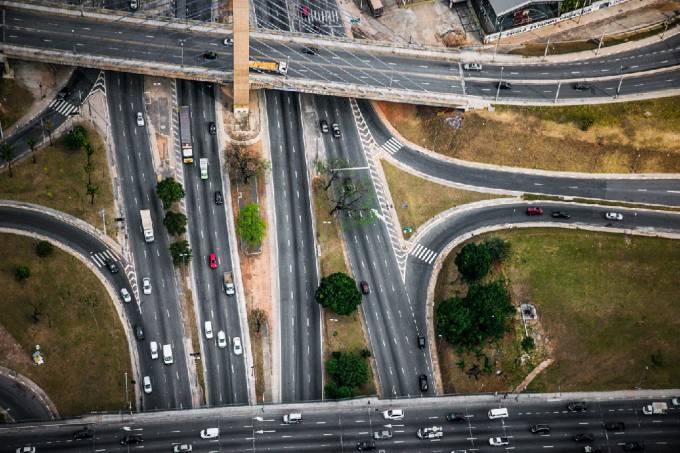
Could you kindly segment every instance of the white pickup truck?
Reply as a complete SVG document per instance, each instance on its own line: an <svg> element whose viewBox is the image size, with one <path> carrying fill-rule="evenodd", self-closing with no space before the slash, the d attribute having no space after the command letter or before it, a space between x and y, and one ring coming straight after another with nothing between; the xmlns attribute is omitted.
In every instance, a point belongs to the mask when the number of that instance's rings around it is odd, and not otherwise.
<svg viewBox="0 0 680 453"><path fill-rule="evenodd" d="M206 158L200 158L199 162L200 170L200 176L202 180L207 180L208 178L208 159Z"/></svg>

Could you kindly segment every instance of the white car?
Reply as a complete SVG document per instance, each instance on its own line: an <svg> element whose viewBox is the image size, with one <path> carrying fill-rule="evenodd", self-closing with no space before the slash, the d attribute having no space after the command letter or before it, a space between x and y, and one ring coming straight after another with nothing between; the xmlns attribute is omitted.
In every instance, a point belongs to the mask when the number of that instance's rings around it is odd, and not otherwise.
<svg viewBox="0 0 680 453"><path fill-rule="evenodd" d="M223 40L223 44L226 46L232 46L234 42L233 37L227 37Z"/></svg>
<svg viewBox="0 0 680 453"><path fill-rule="evenodd" d="M200 434L201 438L205 439L209 439L218 437L219 435L219 428L209 428L207 429L201 430Z"/></svg>
<svg viewBox="0 0 680 453"><path fill-rule="evenodd" d="M384 419L393 420L401 420L404 418L404 414L403 410L399 409L391 409L383 412L383 415Z"/></svg>
<svg viewBox="0 0 680 453"><path fill-rule="evenodd" d="M679 407L680 405L680 397L676 397L671 400L671 404L675 407Z"/></svg>
<svg viewBox="0 0 680 453"><path fill-rule="evenodd" d="M151 357L153 359L158 359L159 355L158 350L158 343L154 341L151 341L150 343Z"/></svg>
<svg viewBox="0 0 680 453"><path fill-rule="evenodd" d="M207 339L212 339L213 337L213 333L211 321L205 321L204 326L205 335Z"/></svg>
<svg viewBox="0 0 680 453"><path fill-rule="evenodd" d="M152 393L152 386L151 381L149 376L144 376L143 381L143 386L144 392L148 394Z"/></svg>
<svg viewBox="0 0 680 453"><path fill-rule="evenodd" d="M137 126L143 127L145 125L144 118L142 112L137 112L136 116L136 120Z"/></svg>
<svg viewBox="0 0 680 453"><path fill-rule="evenodd" d="M148 278L143 278L142 283L143 289L143 293L146 295L150 295L152 291L152 287L150 282L150 278L146 277Z"/></svg>
<svg viewBox="0 0 680 453"><path fill-rule="evenodd" d="M241 341L239 337L234 337L232 341L233 343L233 350L234 354L239 355L243 354L242 353L242 348Z"/></svg>
<svg viewBox="0 0 680 453"><path fill-rule="evenodd" d="M505 446L509 445L509 438L505 437L493 437L489 439L489 444L492 446Z"/></svg>
<svg viewBox="0 0 680 453"><path fill-rule="evenodd" d="M35 453L36 450L34 446L24 446L26 447L21 447L16 449L16 453Z"/></svg>
<svg viewBox="0 0 680 453"><path fill-rule="evenodd" d="M190 444L176 444L178 445L174 445L173 450L174 453L192 452L192 445Z"/></svg>
<svg viewBox="0 0 680 453"><path fill-rule="evenodd" d="M437 439L443 437L443 430L441 426L431 426L433 427L419 428L417 431L417 436L421 439Z"/></svg>
<svg viewBox="0 0 680 453"><path fill-rule="evenodd" d="M132 300L131 296L127 289L125 288L121 288L120 293L122 298L125 303L130 303Z"/></svg>
<svg viewBox="0 0 680 453"><path fill-rule="evenodd" d="M227 344L226 336L224 331L220 330L217 335L217 344L219 348L224 348L228 345Z"/></svg>
<svg viewBox="0 0 680 453"><path fill-rule="evenodd" d="M623 216L621 213L615 212L606 212L605 214L605 218L609 220L612 220L619 221L623 220Z"/></svg>

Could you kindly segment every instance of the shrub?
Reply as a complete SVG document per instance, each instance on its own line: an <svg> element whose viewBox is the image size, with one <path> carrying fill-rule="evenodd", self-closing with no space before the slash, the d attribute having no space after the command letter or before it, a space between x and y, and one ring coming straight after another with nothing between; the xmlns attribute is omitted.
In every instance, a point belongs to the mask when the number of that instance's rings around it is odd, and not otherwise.
<svg viewBox="0 0 680 453"><path fill-rule="evenodd" d="M54 247L50 242L46 241L39 241L36 245L36 254L40 257L46 257L51 256L54 250Z"/></svg>

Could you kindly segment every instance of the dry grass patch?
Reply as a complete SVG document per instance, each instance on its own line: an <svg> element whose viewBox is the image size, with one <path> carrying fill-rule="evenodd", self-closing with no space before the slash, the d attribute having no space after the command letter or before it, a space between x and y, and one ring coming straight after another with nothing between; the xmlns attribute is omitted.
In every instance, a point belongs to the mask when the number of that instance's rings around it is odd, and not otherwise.
<svg viewBox="0 0 680 453"><path fill-rule="evenodd" d="M458 189L441 185L403 171L383 160L381 162L400 223L403 228L409 226L415 229L438 214L448 209L465 204L500 197L496 195Z"/></svg>
<svg viewBox="0 0 680 453"><path fill-rule="evenodd" d="M0 364L24 374L37 383L52 398L61 416L75 416L91 411L115 411L126 407L124 372L132 378L128 345L120 320L105 289L97 278L77 259L57 249L48 258L38 258L35 252L36 241L30 238L6 234L0 234L0 276L2 325L15 344L9 344L7 336L0 344ZM41 366L32 365L30 356L36 344L40 345L47 362ZM17 265L28 265L32 275L23 282L16 281L14 273ZM36 324L32 318L35 306L41 314ZM130 391L130 400L134 403L134 393Z"/></svg>
<svg viewBox="0 0 680 453"><path fill-rule="evenodd" d="M458 114L451 110L424 106L414 106L381 102L377 104L392 124L407 140L439 153L464 160L510 166L561 171L633 173L654 172L680 172L680 150L677 145L680 141L680 98L674 97L646 101L586 106L540 107L497 106L495 113L479 110L465 113L460 130L446 124L446 118Z"/></svg>
<svg viewBox="0 0 680 453"><path fill-rule="evenodd" d="M90 204L90 197L87 193L87 174L84 167L87 161L85 150L72 151L65 148L61 140L55 140L54 145L36 151L37 163L33 163L30 157L13 166L14 177L10 178L7 172L0 173L0 198L34 203L62 211L84 220L101 230L102 226L101 208L106 210L107 233L115 239L113 192L104 143L93 128L86 124L81 124L88 130L88 135L96 150L91 159L93 164L92 183L98 186L99 190L94 198L94 204Z"/></svg>
<svg viewBox="0 0 680 453"><path fill-rule="evenodd" d="M0 78L0 121L4 130L6 130L18 121L22 116L32 105L34 101L34 96L20 83L15 80L11 79Z"/></svg>

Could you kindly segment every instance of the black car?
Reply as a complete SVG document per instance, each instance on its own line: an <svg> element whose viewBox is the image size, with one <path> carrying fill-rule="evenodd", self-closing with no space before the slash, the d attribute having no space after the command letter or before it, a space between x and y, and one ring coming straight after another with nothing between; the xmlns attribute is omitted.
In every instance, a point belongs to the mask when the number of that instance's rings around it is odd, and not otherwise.
<svg viewBox="0 0 680 453"><path fill-rule="evenodd" d="M419 348L421 349L425 349L426 345L426 338L423 336L418 336L417 339L417 343Z"/></svg>
<svg viewBox="0 0 680 453"><path fill-rule="evenodd" d="M420 391L423 392L427 392L429 387L428 384L428 380L427 375L423 374L419 376L419 381Z"/></svg>
<svg viewBox="0 0 680 453"><path fill-rule="evenodd" d="M567 405L567 409L572 412L583 412L587 410L587 404L584 402L571 402Z"/></svg>
<svg viewBox="0 0 680 453"><path fill-rule="evenodd" d="M216 52L212 51L208 51L202 54L203 58L210 60L214 60L218 57L217 56Z"/></svg>
<svg viewBox="0 0 680 453"><path fill-rule="evenodd" d="M68 88L64 88L58 92L56 97L57 97L58 100L63 100L70 95L70 90L69 92Z"/></svg>
<svg viewBox="0 0 680 453"><path fill-rule="evenodd" d="M361 290L362 294L367 295L370 293L370 289L369 284L365 281L361 281L359 285Z"/></svg>
<svg viewBox="0 0 680 453"><path fill-rule="evenodd" d="M581 82L577 82L572 85L572 88L577 91L585 91L591 89L591 85L588 83Z"/></svg>
<svg viewBox="0 0 680 453"><path fill-rule="evenodd" d="M122 445L126 445L143 443L143 440L141 435L137 434L132 434L134 435L127 435L121 439L120 444Z"/></svg>
<svg viewBox="0 0 680 453"><path fill-rule="evenodd" d="M208 124L208 128L209 134L214 135L216 134L216 126L215 122L209 122Z"/></svg>
<svg viewBox="0 0 680 453"><path fill-rule="evenodd" d="M512 86L509 82L505 81L499 81L496 87L502 89L511 89L512 87Z"/></svg>
<svg viewBox="0 0 680 453"><path fill-rule="evenodd" d="M625 430L625 424L622 422L607 422L604 424L604 428L609 431L621 431Z"/></svg>
<svg viewBox="0 0 680 453"><path fill-rule="evenodd" d="M73 438L77 440L78 439L83 439L92 438L94 434L92 430L88 428L84 428L78 431L77 431L73 434Z"/></svg>
<svg viewBox="0 0 680 453"><path fill-rule="evenodd" d="M571 215L564 211L553 211L551 215L554 218L561 218L568 219L572 216Z"/></svg>
<svg viewBox="0 0 680 453"><path fill-rule="evenodd" d="M304 47L302 48L302 52L309 55L315 55L318 51L318 49L310 46L311 47Z"/></svg>
<svg viewBox="0 0 680 453"><path fill-rule="evenodd" d="M223 203L223 197L221 191L216 191L214 195L215 204L220 205L224 204Z"/></svg>
<svg viewBox="0 0 680 453"><path fill-rule="evenodd" d="M362 441L357 443L356 448L359 451L371 451L376 449L374 441Z"/></svg>
<svg viewBox="0 0 680 453"><path fill-rule="evenodd" d="M628 442L623 445L623 450L626 451L644 451L644 444L640 442L632 441L634 442Z"/></svg>
<svg viewBox="0 0 680 453"><path fill-rule="evenodd" d="M329 127L327 121L325 120L320 120L320 128L322 133L326 133L329 131Z"/></svg>
<svg viewBox="0 0 680 453"><path fill-rule="evenodd" d="M145 337L143 329L140 325L135 325L134 328L135 338L136 336L137 340L141 341L145 339Z"/></svg>
<svg viewBox="0 0 680 453"><path fill-rule="evenodd" d="M535 425L531 425L530 429L532 433L537 434L546 434L550 433L551 429L548 424L537 424Z"/></svg>
<svg viewBox="0 0 680 453"><path fill-rule="evenodd" d="M110 272L114 274L119 272L119 269L117 265L114 260L110 258L105 258L104 263L107 268Z"/></svg>
<svg viewBox="0 0 680 453"><path fill-rule="evenodd" d="M582 434L578 434L573 437L573 440L577 442L590 442L594 440L594 438L593 434L589 433L580 433Z"/></svg>
<svg viewBox="0 0 680 453"><path fill-rule="evenodd" d="M452 412L446 415L446 420L450 422L462 421L466 421L467 420L464 414Z"/></svg>
<svg viewBox="0 0 680 453"><path fill-rule="evenodd" d="M341 136L341 132L339 127L337 123L333 123L331 126L333 137L338 138Z"/></svg>

